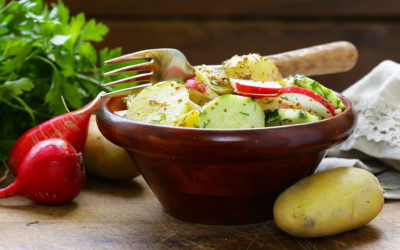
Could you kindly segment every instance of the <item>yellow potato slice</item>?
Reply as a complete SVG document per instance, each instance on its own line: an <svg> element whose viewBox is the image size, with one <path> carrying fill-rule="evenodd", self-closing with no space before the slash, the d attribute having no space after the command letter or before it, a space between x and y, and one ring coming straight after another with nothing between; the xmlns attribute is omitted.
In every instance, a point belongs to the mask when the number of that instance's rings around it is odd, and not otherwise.
<svg viewBox="0 0 400 250"><path fill-rule="evenodd" d="M236 55L229 59L225 61L223 66L225 73L228 78L243 79L247 79L257 81L277 81L283 79L279 71L274 62L270 61L270 60L263 57L258 54L250 54L241 56Z"/></svg>
<svg viewBox="0 0 400 250"><path fill-rule="evenodd" d="M200 82L205 83L211 90L220 95L233 93L234 90L230 83L229 79L225 74L224 72L218 69L204 65L202 65L195 68L196 80Z"/></svg>
<svg viewBox="0 0 400 250"><path fill-rule="evenodd" d="M184 127L198 128L200 126L198 125L199 117L200 113L199 110L193 110L181 116L178 122L177 126Z"/></svg>
<svg viewBox="0 0 400 250"><path fill-rule="evenodd" d="M200 109L200 107L189 99L189 93L182 83L174 81L166 81L144 88L138 95L128 102L127 118L133 120L145 123L156 124L170 126L176 126L181 116L186 113L194 109Z"/></svg>

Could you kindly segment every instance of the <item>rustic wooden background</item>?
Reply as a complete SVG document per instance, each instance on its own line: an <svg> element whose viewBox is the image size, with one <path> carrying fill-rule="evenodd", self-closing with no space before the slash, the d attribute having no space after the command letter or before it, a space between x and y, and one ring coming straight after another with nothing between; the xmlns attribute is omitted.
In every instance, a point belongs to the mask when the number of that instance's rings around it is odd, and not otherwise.
<svg viewBox="0 0 400 250"><path fill-rule="evenodd" d="M396 0L375 1L371 0L337 0L333 1L323 0L246 0L204 0L200 1L180 0L130 0L63 0L70 9L72 14L83 12L88 16L104 23L110 28L110 32L98 47L122 47L124 53L151 48L170 47L179 49L186 55L192 64L216 64L236 54L244 54L255 52L266 55L339 40L346 40L355 44L359 51L359 60L355 68L349 72L318 77L314 78L335 90L341 91L365 75L375 66L385 59L400 61L400 1Z"/></svg>

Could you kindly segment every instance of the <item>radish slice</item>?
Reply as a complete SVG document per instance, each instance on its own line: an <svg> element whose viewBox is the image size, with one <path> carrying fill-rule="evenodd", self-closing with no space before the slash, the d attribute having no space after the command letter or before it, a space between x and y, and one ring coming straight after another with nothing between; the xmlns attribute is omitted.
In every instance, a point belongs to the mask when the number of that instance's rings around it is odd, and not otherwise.
<svg viewBox="0 0 400 250"><path fill-rule="evenodd" d="M197 104L201 106L202 106L206 103L218 97L218 95L214 92L204 83L198 81L194 78L187 80L184 85L187 90L188 90L190 99Z"/></svg>
<svg viewBox="0 0 400 250"><path fill-rule="evenodd" d="M233 87L234 88L236 93L243 95L246 95L254 97L256 97L277 96L282 88L282 86L279 82L275 81L256 81L240 79L236 79L230 78L230 82Z"/></svg>
<svg viewBox="0 0 400 250"><path fill-rule="evenodd" d="M289 86L283 87L279 82L273 81L258 82L249 80L237 79L232 79L231 77L230 81L235 90L237 94L244 96L259 98L268 97L278 97L283 98L294 103L298 103L302 106L306 107L312 110L317 114L323 118L330 117L335 115L335 109L326 99L312 91L301 87L295 86Z"/></svg>
<svg viewBox="0 0 400 250"><path fill-rule="evenodd" d="M316 113L324 118L326 117L330 117L335 115L335 108L324 98L310 90L295 86L289 86L281 89L281 90L278 96L285 99L296 103L300 103L303 106L307 107L311 109Z"/></svg>
<svg viewBox="0 0 400 250"><path fill-rule="evenodd" d="M192 89L204 94L207 92L207 85L198 81L197 81L194 79L190 79L186 81L184 85L187 89Z"/></svg>

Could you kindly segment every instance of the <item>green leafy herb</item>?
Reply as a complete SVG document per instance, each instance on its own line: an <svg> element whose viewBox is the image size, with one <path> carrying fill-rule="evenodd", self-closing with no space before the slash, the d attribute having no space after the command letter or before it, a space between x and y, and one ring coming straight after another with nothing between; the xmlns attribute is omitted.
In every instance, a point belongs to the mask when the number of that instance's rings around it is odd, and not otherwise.
<svg viewBox="0 0 400 250"><path fill-rule="evenodd" d="M50 7L41 0L0 1L0 112L1 116L0 131L0 161L6 160L10 149L20 135L32 127L52 117L66 112L61 96L72 110L80 108L96 96L100 91L106 89L102 86L103 80L103 61L121 54L121 49L103 49L98 53L91 42L100 42L108 31L106 26L93 20L86 20L84 13L71 17L67 7L60 0L57 4L53 3Z"/></svg>
<svg viewBox="0 0 400 250"><path fill-rule="evenodd" d="M165 113L160 113L160 119L156 120L152 120L151 123L154 124L160 124L161 121L166 120L166 118L167 118Z"/></svg>
<svg viewBox="0 0 400 250"><path fill-rule="evenodd" d="M307 114L304 110L300 109L299 111L298 109L298 114L300 118L306 119L307 118Z"/></svg>
<svg viewBox="0 0 400 250"><path fill-rule="evenodd" d="M216 81L211 80L210 79L210 83L213 85L218 87L220 85L215 82Z"/></svg>
<svg viewBox="0 0 400 250"><path fill-rule="evenodd" d="M269 124L274 122L279 121L281 116L280 115L279 109L275 109L273 110L266 115L266 124Z"/></svg>
<svg viewBox="0 0 400 250"><path fill-rule="evenodd" d="M204 121L203 126L203 128L205 128L209 125L210 121L211 120L206 120L208 121Z"/></svg>

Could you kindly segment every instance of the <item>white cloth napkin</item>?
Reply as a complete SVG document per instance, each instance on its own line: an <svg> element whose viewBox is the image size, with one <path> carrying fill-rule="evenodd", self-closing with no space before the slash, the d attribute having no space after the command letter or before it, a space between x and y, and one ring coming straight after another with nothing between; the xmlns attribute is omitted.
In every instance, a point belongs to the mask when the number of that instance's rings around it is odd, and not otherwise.
<svg viewBox="0 0 400 250"><path fill-rule="evenodd" d="M385 191L384 196L388 199L400 199L400 65L392 61L386 60L377 65L372 71L341 93L351 100L355 111L357 112L358 120L353 134L344 142L329 150L327 155L318 167L316 171L317 172L336 167L345 166L363 168L375 174L380 182Z"/></svg>

